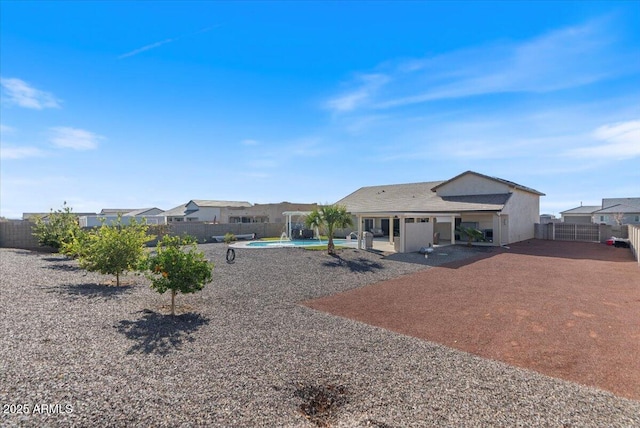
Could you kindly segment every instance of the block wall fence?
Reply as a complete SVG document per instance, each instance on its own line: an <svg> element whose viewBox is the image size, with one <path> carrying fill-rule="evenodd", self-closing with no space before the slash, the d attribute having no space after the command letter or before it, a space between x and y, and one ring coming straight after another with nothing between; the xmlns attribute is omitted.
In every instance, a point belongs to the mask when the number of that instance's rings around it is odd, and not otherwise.
<svg viewBox="0 0 640 428"><path fill-rule="evenodd" d="M223 236L228 232L238 235L255 233L257 238L278 237L286 230L286 223L247 223L225 224L214 224L198 222L186 222L160 226L150 226L150 233L160 238L164 232L173 235L190 235L196 238L199 243L207 243L214 242L212 236ZM52 248L39 246L37 239L32 234L33 222L21 220L0 221L0 247L52 252ZM342 237L351 232L351 229L337 230L334 236ZM157 243L157 239L149 243L151 247Z"/></svg>

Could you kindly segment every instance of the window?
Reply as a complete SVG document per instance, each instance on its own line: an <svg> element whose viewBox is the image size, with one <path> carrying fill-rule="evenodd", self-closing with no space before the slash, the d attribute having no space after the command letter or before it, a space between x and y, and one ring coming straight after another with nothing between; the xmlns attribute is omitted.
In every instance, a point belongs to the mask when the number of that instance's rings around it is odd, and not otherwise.
<svg viewBox="0 0 640 428"><path fill-rule="evenodd" d="M364 221L364 227L365 231L370 231L373 229L374 225L374 219L369 218L365 218Z"/></svg>
<svg viewBox="0 0 640 428"><path fill-rule="evenodd" d="M634 218L635 223L636 222L640 222L640 215L636 215Z"/></svg>
<svg viewBox="0 0 640 428"><path fill-rule="evenodd" d="M606 216L602 215L600 217L600 222L604 222L605 221L605 217Z"/></svg>

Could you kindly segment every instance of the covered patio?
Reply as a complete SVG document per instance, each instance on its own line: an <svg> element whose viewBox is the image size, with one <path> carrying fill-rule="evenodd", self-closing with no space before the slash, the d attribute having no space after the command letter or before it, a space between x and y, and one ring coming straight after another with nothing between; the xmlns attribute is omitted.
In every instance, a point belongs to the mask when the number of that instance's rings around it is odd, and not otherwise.
<svg viewBox="0 0 640 428"><path fill-rule="evenodd" d="M378 232L374 242L374 247L384 247L384 251L392 251L400 253L415 252L421 248L431 245L453 245L457 243L467 243L461 238L457 228L461 226L474 227L484 232L486 241L482 245L501 245L504 230L508 225L508 216L497 212L420 212L416 211L399 213L387 212L359 212L351 213L355 216L358 236L363 236L363 232ZM359 239L358 248L364 249L364 241ZM385 240L387 245L382 245Z"/></svg>

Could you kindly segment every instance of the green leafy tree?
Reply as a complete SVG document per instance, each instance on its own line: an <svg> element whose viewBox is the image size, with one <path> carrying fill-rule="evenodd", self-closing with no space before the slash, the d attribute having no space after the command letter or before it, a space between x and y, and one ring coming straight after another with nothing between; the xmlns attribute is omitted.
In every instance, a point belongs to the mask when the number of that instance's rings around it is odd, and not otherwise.
<svg viewBox="0 0 640 428"><path fill-rule="evenodd" d="M64 245L70 243L75 235L80 229L77 216L72 212L72 208L68 206L65 200L62 208L55 211L52 209L46 220L41 217L36 217L33 229L33 234L38 239L39 245L53 247L56 251L60 251Z"/></svg>
<svg viewBox="0 0 640 428"><path fill-rule="evenodd" d="M91 271L97 271L103 274L116 275L116 285L120 286L120 275L127 271L137 270L145 258L145 243L153 240L154 236L148 235L147 231L148 227L144 222L140 223L133 219L127 225L123 225L121 216L118 216L117 222L110 224L103 222L102 226L91 232L86 232L77 242L78 247L74 250L79 253L79 263L82 268Z"/></svg>
<svg viewBox="0 0 640 428"><path fill-rule="evenodd" d="M479 242L484 240L484 236L483 232L479 230L472 227L458 227L457 230L460 234L466 236L467 240L467 246L471 247L474 240Z"/></svg>
<svg viewBox="0 0 640 428"><path fill-rule="evenodd" d="M175 315L175 297L178 292L185 293L194 293L203 289L212 279L213 264L207 260L202 252L197 249L195 238L188 236L173 236L166 235L159 241L156 253L147 258L147 267L150 272L146 275L151 281L151 287L161 294L171 291L171 314Z"/></svg>
<svg viewBox="0 0 640 428"><path fill-rule="evenodd" d="M324 205L316 209L307 216L305 222L306 226L311 228L316 227L323 228L326 232L328 239L327 252L331 255L335 254L335 246L333 240L334 231L338 228L344 228L352 225L352 216L347 212L346 207L339 205Z"/></svg>

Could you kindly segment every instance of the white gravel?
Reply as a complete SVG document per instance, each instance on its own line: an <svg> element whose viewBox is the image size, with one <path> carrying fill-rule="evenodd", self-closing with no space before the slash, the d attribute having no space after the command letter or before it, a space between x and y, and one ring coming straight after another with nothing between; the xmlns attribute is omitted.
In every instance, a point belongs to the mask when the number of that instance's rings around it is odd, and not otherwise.
<svg viewBox="0 0 640 428"><path fill-rule="evenodd" d="M555 379L427 342L305 308L300 302L427 268L424 264L404 262L366 251L345 250L335 259L322 252L293 249L238 250L235 264L226 264L223 244L207 244L199 246L215 264L214 281L198 294L176 297L183 314L174 318L165 315L170 296L155 294L144 277L130 276L125 279L134 285L117 288L101 285L112 278L78 270L76 263L58 256L0 248L0 380L1 426L157 427L196 426L254 427L312 427L325 422L337 427L368 427L482 426L625 427L640 426L640 402L623 399L603 391ZM300 408L308 409L313 391L334 391L334 406L323 417L307 419ZM448 249L443 261L473 254L463 248ZM412 261L423 263L423 256Z"/></svg>

